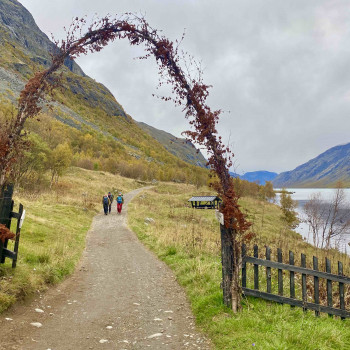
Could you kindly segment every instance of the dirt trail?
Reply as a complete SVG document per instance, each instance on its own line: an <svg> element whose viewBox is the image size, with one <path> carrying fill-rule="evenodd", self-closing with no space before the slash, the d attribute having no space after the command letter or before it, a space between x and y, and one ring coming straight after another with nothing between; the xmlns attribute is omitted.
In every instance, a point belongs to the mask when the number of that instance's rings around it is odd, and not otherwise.
<svg viewBox="0 0 350 350"><path fill-rule="evenodd" d="M193 318L183 290L177 283L171 271L141 244L133 233L126 226L127 203L143 189L138 189L125 195L125 202L122 214L118 214L113 202L112 214L106 216L101 213L95 217L87 239L87 246L79 268L74 275L58 286L41 295L26 306L16 306L0 317L0 349L9 350L13 349L30 350L50 350L124 349L209 349L208 341L195 330ZM39 329L31 325L34 321L43 324ZM39 308L44 312L38 312L34 310Z"/></svg>

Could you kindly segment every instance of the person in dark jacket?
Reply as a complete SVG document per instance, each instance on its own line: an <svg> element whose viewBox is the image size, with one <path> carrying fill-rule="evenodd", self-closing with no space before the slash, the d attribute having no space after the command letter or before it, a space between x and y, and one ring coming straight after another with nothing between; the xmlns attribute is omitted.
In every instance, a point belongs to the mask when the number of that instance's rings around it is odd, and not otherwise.
<svg viewBox="0 0 350 350"><path fill-rule="evenodd" d="M104 210L104 214L107 215L108 213L110 202L108 195L104 195L102 199L103 208Z"/></svg>
<svg viewBox="0 0 350 350"><path fill-rule="evenodd" d="M114 198L113 194L110 193L112 192L108 192L108 197L110 202L109 207L109 213L111 213L111 208Z"/></svg>

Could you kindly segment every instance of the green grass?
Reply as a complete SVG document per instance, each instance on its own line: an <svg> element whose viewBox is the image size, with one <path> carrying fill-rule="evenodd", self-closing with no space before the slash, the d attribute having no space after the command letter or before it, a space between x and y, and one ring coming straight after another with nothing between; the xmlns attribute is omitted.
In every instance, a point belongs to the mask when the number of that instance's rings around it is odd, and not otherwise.
<svg viewBox="0 0 350 350"><path fill-rule="evenodd" d="M135 181L107 173L90 171L77 168L70 168L68 173L61 179L58 185L51 191L44 191L40 193L15 193L14 199L16 204L14 211L18 210L18 203L22 203L26 211L26 217L22 228L19 249L19 257L16 269L11 269L12 260L6 259L5 265L0 265L0 312L6 309L17 301L25 298L38 290L44 290L51 284L58 283L73 272L80 258L85 247L85 238L93 218L101 208L101 199L103 194L113 190L121 190L127 192L139 186ZM12 230L15 231L16 220L12 221ZM9 249L13 250L13 242L9 240Z"/></svg>
<svg viewBox="0 0 350 350"><path fill-rule="evenodd" d="M218 224L214 217L214 212L210 210L194 210L188 207L187 200L191 195L207 193L205 189L198 190L188 185L163 184L138 196L129 206L129 225L144 243L172 268L180 284L185 288L198 325L211 339L215 349L350 349L350 322L330 318L326 315L316 318L312 312L304 312L300 309L251 298L243 300L241 313L234 314L222 304L220 248L220 236ZM256 235L254 243L258 243L262 248L265 243L273 248L280 247L292 249L296 253L305 252L309 258L315 253L324 254L303 241L300 236L285 228L280 218L281 213L277 207L251 199L243 199L241 204L253 222ZM336 258L344 258L333 251L327 252ZM152 224L144 220L150 217L155 220Z"/></svg>

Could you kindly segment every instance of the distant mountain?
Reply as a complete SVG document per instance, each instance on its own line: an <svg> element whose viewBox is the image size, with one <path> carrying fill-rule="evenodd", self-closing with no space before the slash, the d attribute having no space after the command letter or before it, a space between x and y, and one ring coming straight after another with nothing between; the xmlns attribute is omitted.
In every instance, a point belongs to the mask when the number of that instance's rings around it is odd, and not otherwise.
<svg viewBox="0 0 350 350"><path fill-rule="evenodd" d="M254 172L248 172L243 175L239 175L238 173L230 172L230 176L237 178L237 177L244 180L257 183L261 185L265 185L266 181L271 181L276 178L278 174L273 172L263 171L256 171Z"/></svg>
<svg viewBox="0 0 350 350"><path fill-rule="evenodd" d="M256 182L260 184L261 185L265 185L266 181L271 181L275 179L278 175L278 174L274 172L264 171L255 171L253 172L246 172L244 175L240 176L240 178L251 182Z"/></svg>
<svg viewBox="0 0 350 350"><path fill-rule="evenodd" d="M234 172L229 172L230 176L235 178L240 177L240 175Z"/></svg>
<svg viewBox="0 0 350 350"><path fill-rule="evenodd" d="M207 161L199 150L197 150L193 144L185 139L176 137L169 133L151 126L142 122L137 122L140 128L147 132L151 136L163 145L169 152L191 164L195 165L206 168Z"/></svg>
<svg viewBox="0 0 350 350"><path fill-rule="evenodd" d="M341 181L345 184L350 183L350 143L347 144L336 146L326 151L315 158L299 166L293 170L281 173L273 181L274 187L330 187L336 184L337 181Z"/></svg>

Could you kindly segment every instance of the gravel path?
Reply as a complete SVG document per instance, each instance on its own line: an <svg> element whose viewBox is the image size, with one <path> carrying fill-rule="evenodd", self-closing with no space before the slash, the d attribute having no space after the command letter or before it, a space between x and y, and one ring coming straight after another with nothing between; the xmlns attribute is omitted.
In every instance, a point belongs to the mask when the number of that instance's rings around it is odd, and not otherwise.
<svg viewBox="0 0 350 350"><path fill-rule="evenodd" d="M133 232L126 227L127 203L143 189L138 189L125 195L125 202L122 214L118 214L114 205L111 215L106 216L101 213L95 217L87 239L87 246L80 264L74 275L61 284L36 298L27 305L18 305L0 317L0 349L9 350L46 350L130 349L210 349L209 344L205 337L196 331L193 318L183 290L177 283L171 271L140 243Z"/></svg>

